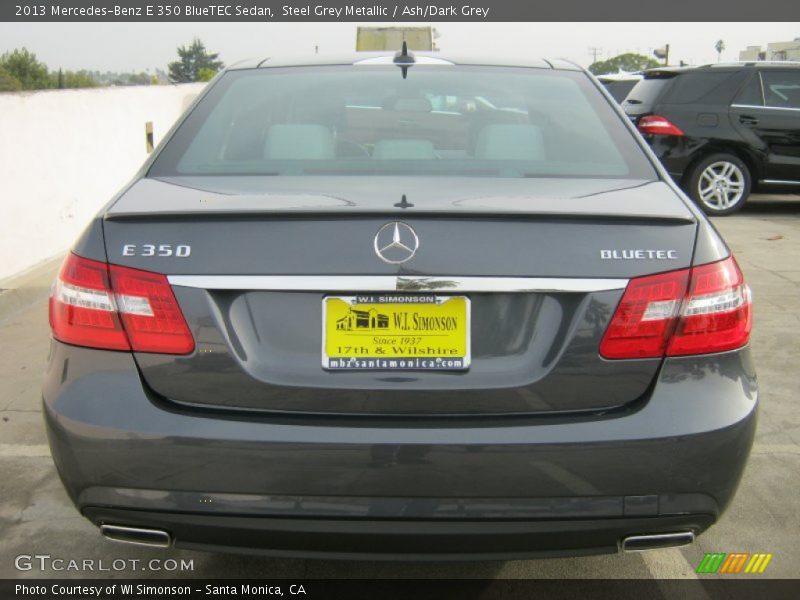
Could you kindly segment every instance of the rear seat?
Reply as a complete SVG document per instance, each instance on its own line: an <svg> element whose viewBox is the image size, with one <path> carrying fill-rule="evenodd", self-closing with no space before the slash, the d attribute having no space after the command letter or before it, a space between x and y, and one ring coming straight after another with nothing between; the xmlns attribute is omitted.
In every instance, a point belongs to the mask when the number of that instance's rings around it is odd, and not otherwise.
<svg viewBox="0 0 800 600"><path fill-rule="evenodd" d="M316 124L279 124L269 127L264 146L265 159L290 160L329 160L335 158L335 141L328 127ZM543 161L546 157L543 137L539 127L529 124L491 124L480 130L475 149L475 158L493 160ZM377 160L426 160L439 158L432 141L421 139L383 139L375 144L372 156Z"/></svg>

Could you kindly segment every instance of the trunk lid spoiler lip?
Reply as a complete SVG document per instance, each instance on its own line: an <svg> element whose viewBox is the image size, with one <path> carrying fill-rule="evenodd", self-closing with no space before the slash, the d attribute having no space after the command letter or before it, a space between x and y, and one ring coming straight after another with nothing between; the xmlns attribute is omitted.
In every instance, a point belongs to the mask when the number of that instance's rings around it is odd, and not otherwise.
<svg viewBox="0 0 800 600"><path fill-rule="evenodd" d="M442 191L432 182L437 192L435 198L416 198L424 194L431 196L430 185L426 191L415 190L414 208L403 208L392 206L397 200L381 201L372 197L353 199L332 193L317 193L301 190L266 190L260 194L211 191L158 179L143 178L135 183L102 216L109 221L137 221L155 219L171 220L185 218L237 218L255 216L266 218L328 216L386 215L392 218L441 217L468 218L472 217L515 216L614 221L653 221L661 223L694 224L698 220L678 196L665 203L663 195L675 196L675 192L662 181L628 180L628 186L592 189L587 186L573 194L555 195L543 190L542 195L511 188L507 194L501 189L492 194L491 187L482 182L486 190L456 192ZM641 202L642 190L662 196L653 202Z"/></svg>

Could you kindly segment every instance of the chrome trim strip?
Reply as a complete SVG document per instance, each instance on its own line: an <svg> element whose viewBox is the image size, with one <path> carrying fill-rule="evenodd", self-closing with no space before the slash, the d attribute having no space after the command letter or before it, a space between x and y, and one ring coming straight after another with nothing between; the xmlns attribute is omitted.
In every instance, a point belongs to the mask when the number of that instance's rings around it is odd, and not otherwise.
<svg viewBox="0 0 800 600"><path fill-rule="evenodd" d="M761 109L772 110L793 111L800 112L800 108L788 107L783 107L767 106L765 105L761 106L757 105L737 104L730 104L731 108Z"/></svg>
<svg viewBox="0 0 800 600"><path fill-rule="evenodd" d="M622 289L628 284L628 279L557 278L493 277L401 276L336 276L314 275L239 276L233 275L171 275L167 277L171 285L195 288L221 290L299 291L346 292L388 292L405 291L434 292L510 292L514 293L537 292L595 292Z"/></svg>
<svg viewBox="0 0 800 600"><path fill-rule="evenodd" d="M789 185L796 186L800 185L800 180L784 180L768 179L759 180L761 184L762 183L776 185Z"/></svg>

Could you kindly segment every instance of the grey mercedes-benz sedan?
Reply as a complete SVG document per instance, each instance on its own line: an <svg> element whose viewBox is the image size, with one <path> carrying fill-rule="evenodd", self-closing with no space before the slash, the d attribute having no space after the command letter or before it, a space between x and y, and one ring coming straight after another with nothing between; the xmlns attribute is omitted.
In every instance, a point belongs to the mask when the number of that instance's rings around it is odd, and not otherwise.
<svg viewBox="0 0 800 600"><path fill-rule="evenodd" d="M400 51L397 55L286 62L270 59L240 65L219 75L170 132L132 182L102 209L68 255L53 287L50 310L53 339L43 394L46 423L55 464L73 502L109 539L151 545L310 557L424 558L501 558L628 551L686 544L718 520L735 493L754 438L758 391L750 348L751 299L741 271L713 226L672 182L613 100L588 73L565 61L450 60Z"/></svg>

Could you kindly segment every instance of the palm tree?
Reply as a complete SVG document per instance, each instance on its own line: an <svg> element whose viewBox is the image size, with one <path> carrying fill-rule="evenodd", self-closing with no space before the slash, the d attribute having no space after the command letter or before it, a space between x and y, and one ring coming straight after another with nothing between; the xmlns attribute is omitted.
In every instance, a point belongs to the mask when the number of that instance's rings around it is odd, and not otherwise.
<svg viewBox="0 0 800 600"><path fill-rule="evenodd" d="M718 62L720 62L721 58L721 54L724 49L725 51L725 42L721 39L716 42L715 47L716 50L718 54Z"/></svg>

